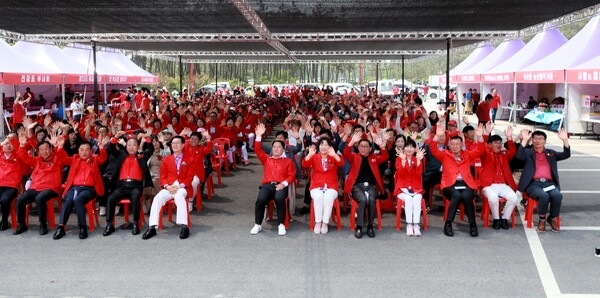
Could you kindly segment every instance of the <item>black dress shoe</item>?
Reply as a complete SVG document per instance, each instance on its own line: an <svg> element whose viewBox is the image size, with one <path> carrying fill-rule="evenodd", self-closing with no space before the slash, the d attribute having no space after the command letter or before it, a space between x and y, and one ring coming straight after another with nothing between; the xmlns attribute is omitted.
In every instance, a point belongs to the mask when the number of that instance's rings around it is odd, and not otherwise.
<svg viewBox="0 0 600 298"><path fill-rule="evenodd" d="M53 236L53 239L56 240L60 239L66 235L65 231L64 226L58 226Z"/></svg>
<svg viewBox="0 0 600 298"><path fill-rule="evenodd" d="M156 230L154 227L149 227L149 229L143 234L142 239L145 240L149 239L157 235Z"/></svg>
<svg viewBox="0 0 600 298"><path fill-rule="evenodd" d="M13 232L13 235L18 235L28 230L27 226L24 224L20 224L16 227L18 228Z"/></svg>
<svg viewBox="0 0 600 298"><path fill-rule="evenodd" d="M367 228L367 235L371 238L375 237L375 233L373 228L372 225L369 225Z"/></svg>
<svg viewBox="0 0 600 298"><path fill-rule="evenodd" d="M41 223L40 222L39 233L41 235L46 235L48 233L48 229L47 224Z"/></svg>
<svg viewBox="0 0 600 298"><path fill-rule="evenodd" d="M185 226L183 227L182 228L180 232L179 238L182 239L187 239L189 236L189 228Z"/></svg>
<svg viewBox="0 0 600 298"><path fill-rule="evenodd" d="M478 235L478 229L476 224L475 223L471 223L470 226L470 236L473 237L477 237Z"/></svg>
<svg viewBox="0 0 600 298"><path fill-rule="evenodd" d="M86 239L88 236L87 226L83 227L80 227L79 234L79 239Z"/></svg>
<svg viewBox="0 0 600 298"><path fill-rule="evenodd" d="M359 239L362 238L362 230L361 228L357 228L355 231L355 237Z"/></svg>
<svg viewBox="0 0 600 298"><path fill-rule="evenodd" d="M138 235L140 232L140 230L137 224L134 224L132 230L132 234L134 235Z"/></svg>
<svg viewBox="0 0 600 298"><path fill-rule="evenodd" d="M501 228L501 223L500 219L494 219L492 225L493 229L497 230Z"/></svg>
<svg viewBox="0 0 600 298"><path fill-rule="evenodd" d="M501 222L502 229L509 229L509 223L507 219L502 219Z"/></svg>
<svg viewBox="0 0 600 298"><path fill-rule="evenodd" d="M112 234L114 231L115 233L115 228L112 224L108 224L105 229L103 233L103 236L108 236Z"/></svg>
<svg viewBox="0 0 600 298"><path fill-rule="evenodd" d="M0 231L4 231L9 229L10 227L8 223L9 222L2 222L0 225Z"/></svg>
<svg viewBox="0 0 600 298"><path fill-rule="evenodd" d="M452 223L450 221L446 221L445 225L443 230L445 235L449 237L453 237L454 236L452 228Z"/></svg>

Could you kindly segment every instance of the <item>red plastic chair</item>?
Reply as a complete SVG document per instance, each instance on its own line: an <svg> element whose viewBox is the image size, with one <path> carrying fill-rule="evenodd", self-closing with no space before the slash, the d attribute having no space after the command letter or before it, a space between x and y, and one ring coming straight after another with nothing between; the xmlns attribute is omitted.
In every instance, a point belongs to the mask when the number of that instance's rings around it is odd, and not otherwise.
<svg viewBox="0 0 600 298"><path fill-rule="evenodd" d="M484 228L489 228L489 216L491 212L489 202L486 196L484 195L482 190L480 190L482 201L482 209L481 213L482 213L481 217L482 217ZM512 212L511 217L511 222L512 228L516 228L515 211L516 207ZM504 198L500 198L499 201L499 206L501 212L501 208L502 204L507 202L508 201Z"/></svg>
<svg viewBox="0 0 600 298"><path fill-rule="evenodd" d="M522 193L523 197L523 198L527 199L527 206L525 216L525 221L527 221L527 228L532 228L533 220L533 212L535 207L537 210L538 204L538 202L530 197L525 193ZM556 219L558 227L560 228L561 224L560 216L559 215Z"/></svg>
<svg viewBox="0 0 600 298"><path fill-rule="evenodd" d="M404 201L397 197L396 221L396 229L398 232L401 228L401 222L402 208L404 205ZM424 230L428 230L428 222L426 208L425 199L421 199L421 212L423 219L423 226Z"/></svg>
<svg viewBox="0 0 600 298"><path fill-rule="evenodd" d="M223 165L220 160L218 160L215 156L211 157L211 164L213 168L213 172L216 172L217 174L218 182L218 186L220 187L222 186L222 182L221 175L222 177L221 170L221 169Z"/></svg>
<svg viewBox="0 0 600 298"><path fill-rule="evenodd" d="M227 138L215 138L217 139L213 139L213 144L219 148L219 156L216 158L224 158L225 162L226 167L227 166L229 165L229 161L227 155L227 150L228 150L232 148L231 140ZM230 165L232 165L233 169L236 169L236 159L239 158L239 154L236 149L236 151L232 152L233 159L233 163ZM226 172L227 177L229 174L229 168L227 167ZM222 151L221 149L221 145L223 149Z"/></svg>
<svg viewBox="0 0 600 298"><path fill-rule="evenodd" d="M341 216L339 200L335 199L333 203L333 210L331 218L332 222L336 223L337 227L337 231L342 229ZM312 202L310 206L309 226L309 230L313 230L314 229L315 221L314 204Z"/></svg>
<svg viewBox="0 0 600 298"><path fill-rule="evenodd" d="M213 145L216 147L217 152L215 155L216 160L219 162L220 167L216 170L221 171L221 166L225 166L225 176L229 176L230 174L230 169L229 165L230 165L226 151L224 144L217 144Z"/></svg>
<svg viewBox="0 0 600 298"><path fill-rule="evenodd" d="M272 200L267 204L267 217L269 221L273 220L273 215L276 205L275 207L275 202L276 201ZM291 219L291 217L289 213L289 199L290 198L286 197L285 202L286 210L286 214L284 222L284 224L287 230L289 227L289 223Z"/></svg>
<svg viewBox="0 0 600 298"><path fill-rule="evenodd" d="M125 222L129 222L129 207L131 203L131 202L130 198L124 198L126 199L122 199L117 203L123 205L124 211L124 220ZM138 220L138 226L139 228L143 227L144 215L143 208L140 208L140 216ZM142 195L140 199L142 205L143 207L144 201L144 196ZM113 216L113 227L115 224L115 219Z"/></svg>
<svg viewBox="0 0 600 298"><path fill-rule="evenodd" d="M214 194L214 188L213 175L212 173L207 176L206 181L207 197L210 201L213 198Z"/></svg>
<svg viewBox="0 0 600 298"><path fill-rule="evenodd" d="M355 220L354 214L356 214L358 206L358 203L352 199L351 198L351 202L350 221L350 230L354 232L356 224L356 218ZM377 228L378 230L382 230L382 225L381 214L380 203L378 199L374 199L376 200L376 213L378 223L377 224ZM368 213L366 213L366 207L365 209L365 219L368 219Z"/></svg>
<svg viewBox="0 0 600 298"><path fill-rule="evenodd" d="M96 211L96 198L95 198L91 200L86 204L86 207L88 215L89 223L89 227L90 231L94 231L95 229L95 225L99 225L99 220L98 215Z"/></svg>
<svg viewBox="0 0 600 298"><path fill-rule="evenodd" d="M448 219L447 218L449 207L450 200L444 197L443 199L444 201L444 213L443 220L444 222ZM464 210L464 206L461 202L461 204L459 204L460 215L459 216L461 221L464 221L464 214L465 214Z"/></svg>
<svg viewBox="0 0 600 298"><path fill-rule="evenodd" d="M167 207L168 217L168 221L172 222L173 209L174 207L176 208L175 200L174 199L170 199L170 200L166 202L166 204L162 206L159 212L159 229L162 230L163 228L163 218L164 208ZM188 201L186 197L185 211L187 213L188 221L188 228L191 228L192 225L191 220L190 214L187 205L188 207Z"/></svg>
<svg viewBox="0 0 600 298"><path fill-rule="evenodd" d="M46 202L47 206L47 215L48 225L50 229L54 229L56 224L55 221L54 204L55 200L58 204L59 208L60 211L62 208L62 198L59 196L49 200ZM31 207L31 203L26 206L26 215L25 219L27 227L29 224L29 216Z"/></svg>

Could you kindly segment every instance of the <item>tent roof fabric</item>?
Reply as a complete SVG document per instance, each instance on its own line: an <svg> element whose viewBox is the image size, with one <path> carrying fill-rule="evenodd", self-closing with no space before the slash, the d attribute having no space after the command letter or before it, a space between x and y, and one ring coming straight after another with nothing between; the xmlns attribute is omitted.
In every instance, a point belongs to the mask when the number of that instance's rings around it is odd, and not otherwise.
<svg viewBox="0 0 600 298"><path fill-rule="evenodd" d="M56 72L50 68L41 64L35 62L16 51L12 47L2 40L0 40L0 57L2 57L2 62L0 65L1 83L6 84L53 84L60 83L62 80L61 76L56 74Z"/></svg>
<svg viewBox="0 0 600 298"><path fill-rule="evenodd" d="M512 83L512 73L527 67L552 53L563 45L568 41L560 31L556 28L552 28L539 33L520 51L503 63L485 72L491 74L502 75L510 73L511 81ZM484 81L487 81L484 75Z"/></svg>
<svg viewBox="0 0 600 298"><path fill-rule="evenodd" d="M346 58L321 53L329 49L348 51L356 50L365 51L373 48L405 50L410 49L445 50L446 38L451 35L454 46L476 43L490 38L469 33L478 32L502 32L519 30L599 4L597 0L566 1L562 0L516 0L494 1L450 0L375 0L367 2L356 0L339 0L325 1L303 0L294 1L282 0L156 0L86 1L64 0L58 5L54 2L34 0L5 0L0 2L0 29L32 36L45 34L74 36L80 34L88 36L96 34L147 34L151 36L161 35L216 34L242 35L259 34L259 38L249 41L241 39L230 41L223 39L194 41L183 39L177 42L153 39L142 42L124 38L115 38L101 41L98 45L103 46L141 51L188 50L214 51L223 59L237 59L238 54L228 56L222 53L231 50L248 51L280 52L280 48L274 46L270 34L304 34L337 33L341 34L403 32L410 35L398 37L372 37L348 39L344 37L326 39L310 38L275 39L289 51L316 52L315 57L324 60ZM363 59L381 59L378 55L361 53L356 54ZM253 13L264 26L248 21L247 16ZM273 55L267 55L262 59L268 59ZM301 55L298 60L308 59ZM395 54L397 60L401 54Z"/></svg>

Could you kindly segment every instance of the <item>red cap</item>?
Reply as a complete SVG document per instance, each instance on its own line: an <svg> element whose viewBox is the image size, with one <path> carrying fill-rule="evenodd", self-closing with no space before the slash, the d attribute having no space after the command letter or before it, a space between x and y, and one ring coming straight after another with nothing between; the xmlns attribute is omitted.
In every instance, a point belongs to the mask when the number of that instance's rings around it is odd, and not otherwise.
<svg viewBox="0 0 600 298"><path fill-rule="evenodd" d="M457 121L455 120L451 120L448 122L448 126L458 126L457 123Z"/></svg>

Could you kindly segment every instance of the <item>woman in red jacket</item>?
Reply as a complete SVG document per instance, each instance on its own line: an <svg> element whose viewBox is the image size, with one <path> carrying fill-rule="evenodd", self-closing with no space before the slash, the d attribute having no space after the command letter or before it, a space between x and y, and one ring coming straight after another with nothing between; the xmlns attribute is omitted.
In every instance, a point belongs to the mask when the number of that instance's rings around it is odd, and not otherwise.
<svg viewBox="0 0 600 298"><path fill-rule="evenodd" d="M399 199L404 200L404 208L407 225L407 235L412 236L421 236L419 223L420 221L422 193L424 192L422 186L422 175L423 169L422 162L425 152L424 148L417 150L417 145L410 137L406 142L403 150L396 149L397 158L395 164L396 169L395 178L395 186L394 195Z"/></svg>
<svg viewBox="0 0 600 298"><path fill-rule="evenodd" d="M317 234L322 233L324 234L328 232L328 224L332 213L333 203L338 197L338 169L344 165L344 161L335 151L329 138L320 138L316 146L311 144L308 155L302 161L302 167L312 169L312 173L310 181L310 192L313 204L316 224L313 231ZM317 155L317 145L319 150Z"/></svg>

